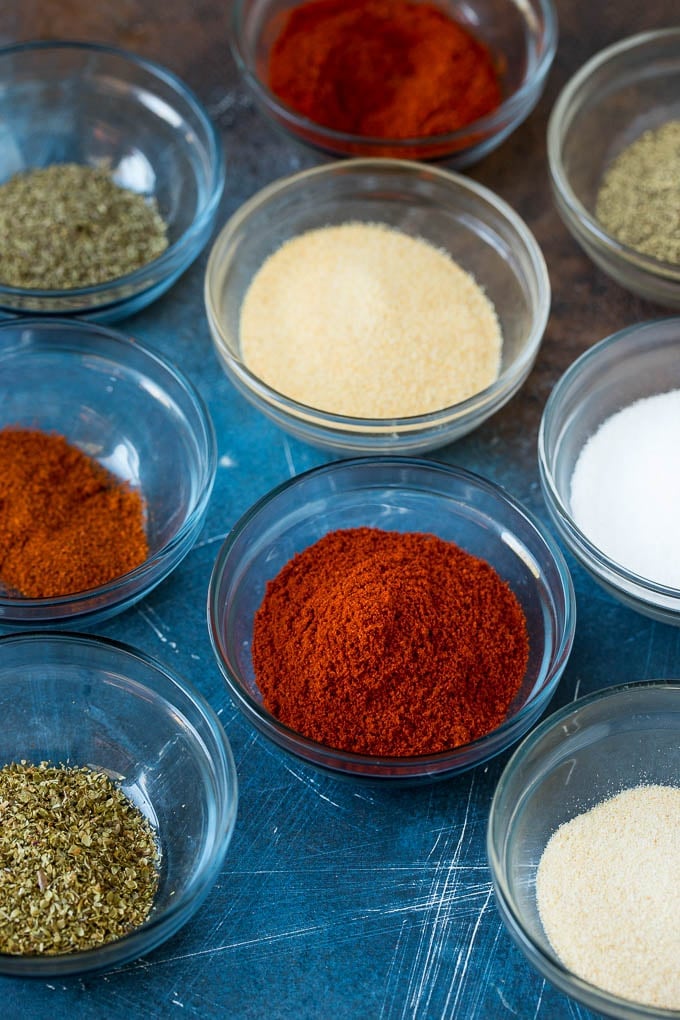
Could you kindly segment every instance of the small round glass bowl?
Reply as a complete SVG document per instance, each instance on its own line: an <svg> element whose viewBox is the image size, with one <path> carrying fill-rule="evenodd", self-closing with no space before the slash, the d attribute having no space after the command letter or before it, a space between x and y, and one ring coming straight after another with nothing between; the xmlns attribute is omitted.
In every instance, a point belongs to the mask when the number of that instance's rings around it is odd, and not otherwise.
<svg viewBox="0 0 680 1020"><path fill-rule="evenodd" d="M61 976L117 966L156 948L189 920L209 892L221 868L234 827L237 809L237 777L229 743L219 720L203 696L186 681L140 651L109 640L75 634L34 632L0 638L0 712L4 721L0 738L0 766L19 760L88 767L106 772L148 819L156 831L161 859L158 891L148 921L123 938L91 950L59 955L0 955L0 974L7 976Z"/></svg>
<svg viewBox="0 0 680 1020"><path fill-rule="evenodd" d="M680 266L662 262L641 253L610 236L595 218L594 209L603 173L617 155L647 130L658 128L667 121L680 119L680 26L640 34L623 40L597 54L585 64L567 84L555 103L548 126L548 152L551 181L558 211L576 240L595 263L623 287L647 299L672 307L680 307Z"/></svg>
<svg viewBox="0 0 680 1020"><path fill-rule="evenodd" d="M103 586L83 592L51 598L19 598L0 587L0 626L23 627L91 625L123 610L147 594L177 566L191 548L202 527L216 471L216 438L206 406L190 382L171 364L136 341L95 323L44 318L10 320L0 324L0 427L20 427L59 433L114 475L140 491L145 504L149 557L142 565Z"/></svg>
<svg viewBox="0 0 680 1020"><path fill-rule="evenodd" d="M585 443L609 417L639 399L680 388L680 317L640 323L622 330L597 343L574 362L555 385L545 406L539 430L538 445L539 470L544 499L559 536L581 564L608 593L631 608L662 622L680 625L680 591L644 578L611 559L582 532L572 517L570 491L574 468Z"/></svg>
<svg viewBox="0 0 680 1020"><path fill-rule="evenodd" d="M284 178L261 190L233 215L216 238L208 262L205 285L206 310L216 352L229 379L244 396L282 428L312 444L348 453L415 453L441 446L467 434L508 402L527 378L541 343L550 308L550 284L543 256L531 232L515 212L491 191L462 176L413 162L374 159L335 162ZM267 257L289 239L308 230L351 222L382 223L426 241L444 251L476 280L496 309L504 342L499 378L481 392L457 404L423 415L397 419L363 419L325 412L290 399L255 376L241 360L239 328L240 308L252 279Z"/></svg>
<svg viewBox="0 0 680 1020"><path fill-rule="evenodd" d="M180 80L162 67L130 53L98 45L72 42L36 42L0 48L0 183L17 173L57 163L74 162L108 170L116 184L155 200L168 229L169 247L156 259L128 275L103 284L66 291L30 290L0 285L0 317L28 314L75 315L99 321L113 321L136 312L163 294L198 255L209 239L224 184L223 157L217 134L200 102Z"/></svg>
<svg viewBox="0 0 680 1020"><path fill-rule="evenodd" d="M474 474L434 462L404 458L363 458L336 462L310 470L282 484L254 505L236 524L219 551L208 588L208 623L213 648L232 700L257 730L282 750L305 763L339 777L404 785L449 777L485 761L510 746L537 720L554 692L571 650L575 623L575 599L569 571L553 538L500 488ZM263 599L267 582L294 556L333 530L366 526L395 531L432 533L487 561L513 590L526 616L531 653L524 681L504 723L485 737L443 753L407 758L385 758L335 750L304 737L279 722L264 706L254 676L250 651L254 616Z"/></svg>
<svg viewBox="0 0 680 1020"><path fill-rule="evenodd" d="M285 12L291 8L290 0L236 0L233 6L230 41L237 66L259 105L272 121L298 140L333 156L386 156L407 159L446 159L449 166L460 169L481 159L495 148L526 119L540 98L557 46L557 17L552 0L527 0L521 4L506 0L477 0L462 5L456 0L440 0L439 4L452 18L465 26L489 48L499 73L503 100L497 110L450 134L400 139L376 138L350 134L325 127L300 114L280 100L269 88L267 69L271 47L280 30Z"/></svg>
<svg viewBox="0 0 680 1020"><path fill-rule="evenodd" d="M507 763L494 794L488 823L487 852L499 912L512 938L541 976L591 1010L622 1020L641 1020L652 1017L679 1020L680 1011L648 1008L605 992L567 970L557 957L544 932L536 903L536 873L544 848L556 828L623 790L643 784L677 785L680 772L680 682L652 681L611 687L575 701L551 715L526 737Z"/></svg>

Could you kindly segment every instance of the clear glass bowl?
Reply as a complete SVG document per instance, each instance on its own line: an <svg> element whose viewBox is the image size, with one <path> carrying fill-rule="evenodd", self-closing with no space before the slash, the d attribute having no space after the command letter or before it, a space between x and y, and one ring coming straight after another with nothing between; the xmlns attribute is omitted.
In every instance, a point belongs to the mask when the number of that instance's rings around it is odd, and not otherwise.
<svg viewBox="0 0 680 1020"><path fill-rule="evenodd" d="M163 294L198 255L209 239L224 184L224 167L220 142L205 109L185 84L164 68L130 53L98 45L72 42L36 42L0 48L0 183L16 173L56 163L73 162L108 169L117 184L154 199L168 227L169 247L158 258L128 275L107 283L68 291L29 290L0 285L0 317L28 314L74 315L107 323L136 312Z"/></svg>
<svg viewBox="0 0 680 1020"><path fill-rule="evenodd" d="M603 173L615 157L646 130L657 128L667 121L680 119L680 26L644 33L622 40L592 57L566 85L555 103L548 126L548 155L552 187L558 211L573 236L592 260L621 286L647 299L672 307L680 307L680 266L662 262L640 253L609 235L595 218L594 207Z"/></svg>
<svg viewBox="0 0 680 1020"><path fill-rule="evenodd" d="M565 968L555 954L543 930L536 903L536 873L544 848L557 827L624 789L644 783L677 786L680 773L680 682L670 681L614 686L569 704L546 719L526 737L506 765L493 798L488 825L487 852L498 908L508 931L528 960L544 978L586 1007L619 1020L642 1020L648 1018L679 1020L680 1011L651 1009L614 996L584 981Z"/></svg>
<svg viewBox="0 0 680 1020"><path fill-rule="evenodd" d="M143 811L156 830L161 854L160 883L148 922L123 938L91 950L67 954L22 956L0 954L0 974L11 976L58 977L116 966L151 951L175 933L197 911L220 871L234 826L237 808L237 778L229 743L217 716L199 692L160 663L141 652L108 640L74 634L38 632L0 637L0 713L4 721L0 738L0 765L23 759L98 768L119 782L124 793Z"/></svg>
<svg viewBox="0 0 680 1020"><path fill-rule="evenodd" d="M248 399L280 427L313 444L347 453L418 453L450 442L473 430L509 401L529 375L542 339L550 309L550 283L541 250L523 221L497 195L463 176L413 162L379 159L342 161L315 168L281 179L260 191L231 217L213 244L206 271L205 300L208 319L217 354L230 381ZM499 379L479 393L459 403L428 414L398 419L363 419L333 414L296 402L268 386L245 366L240 354L239 321L241 306L252 278L268 256L288 240L306 230L349 222L381 222L427 241L448 253L458 264L475 278L495 307L504 341Z"/></svg>
<svg viewBox="0 0 680 1020"><path fill-rule="evenodd" d="M519 4L511 0L476 0L472 3L461 3L456 0L441 0L440 5L457 21L467 26L490 50L501 71L502 104L493 113L449 134L397 140L359 136L333 130L311 121L280 101L268 86L267 68L270 49L278 31L277 23L284 12L292 6L290 0L235 0L232 13L230 41L237 66L259 105L272 121L299 141L335 156L386 156L407 159L445 159L450 167L460 169L479 160L495 148L526 119L540 98L557 46L557 15L551 0L528 0Z"/></svg>
<svg viewBox="0 0 680 1020"><path fill-rule="evenodd" d="M141 599L173 570L189 551L202 528L216 471L216 438L206 406L192 384L172 364L136 341L95 323L44 318L11 320L0 324L0 427L13 426L57 432L104 466L109 472L140 490L146 505L149 558L137 568L99 588L60 597L38 599L14 597L0 587L0 626L22 627L91 625L119 612Z"/></svg>
<svg viewBox="0 0 680 1020"><path fill-rule="evenodd" d="M600 425L612 415L637 400L680 387L680 318L669 318L637 324L620 331L594 345L573 363L554 387L545 406L539 430L538 451L540 477L544 499L558 534L581 564L610 595L637 611L665 623L680 625L680 591L642 577L613 560L589 540L573 520L570 503L571 478L581 450Z"/></svg>
<svg viewBox="0 0 680 1020"><path fill-rule="evenodd" d="M433 462L401 458L364 458L331 463L297 476L272 491L252 507L233 528L217 555L208 590L208 624L214 651L232 700L259 732L294 758L339 777L406 784L448 777L483 762L510 746L537 720L551 698L570 654L575 624L575 599L569 571L553 538L499 487L469 472ZM255 680L250 651L254 615L263 600L266 584L295 555L334 529L365 526L390 530L432 533L489 562L514 591L526 616L531 653L524 681L504 724L481 739L441 754L406 758L384 758L334 750L306 738L284 726L265 709Z"/></svg>

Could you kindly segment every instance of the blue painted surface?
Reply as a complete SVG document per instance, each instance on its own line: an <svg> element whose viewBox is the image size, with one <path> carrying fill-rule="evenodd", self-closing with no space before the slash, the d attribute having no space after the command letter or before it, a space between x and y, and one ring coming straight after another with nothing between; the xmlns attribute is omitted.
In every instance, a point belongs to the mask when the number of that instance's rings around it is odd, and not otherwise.
<svg viewBox="0 0 680 1020"><path fill-rule="evenodd" d="M0 981L5 1017L211 1017L358 1020L422 1020L426 1018L582 1020L593 1016L547 985L526 963L505 932L495 907L485 855L485 832L490 800L508 753L478 769L441 784L398 792L354 787L304 769L267 745L238 715L226 695L209 644L205 618L207 584L217 550L236 519L263 493L292 475L329 459L326 454L285 436L239 397L223 376L212 348L201 299L205 254L157 304L118 326L171 357L196 383L207 402L218 434L220 465L206 525L197 545L178 569L140 605L101 626L97 632L133 644L173 666L204 693L218 713L232 743L240 784L240 805L235 833L219 880L203 907L179 934L152 954L115 972L67 981ZM536 437L543 402L561 370L590 343L630 321L655 313L599 276L562 230L550 204L542 147L548 100L530 122L474 173L518 207L549 251L555 297L553 315L537 365L522 393L477 432L434 456L476 471L501 484L547 523L538 483ZM550 710L584 694L621 681L679 675L680 632L637 615L608 598L570 558L579 614L574 650ZM225 142L228 182L218 223L263 184L315 160L278 136L255 111L228 68L226 86L201 90L198 70L192 83L210 105ZM519 185L516 173L528 150L537 189Z"/></svg>

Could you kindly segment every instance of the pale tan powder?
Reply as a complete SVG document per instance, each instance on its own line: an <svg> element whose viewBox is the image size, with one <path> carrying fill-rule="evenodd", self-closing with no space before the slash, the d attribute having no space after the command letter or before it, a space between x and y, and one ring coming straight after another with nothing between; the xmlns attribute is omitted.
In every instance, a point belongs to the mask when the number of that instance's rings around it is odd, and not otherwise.
<svg viewBox="0 0 680 1020"><path fill-rule="evenodd" d="M559 827L548 842L539 864L536 888L539 913L548 939L564 965L585 980L620 997L657 1008L680 1009L680 788L655 785L643 785L621 793Z"/></svg>
<svg viewBox="0 0 680 1020"><path fill-rule="evenodd" d="M419 415L450 406L484 389L499 376L502 337L494 308L474 279L442 251L427 242L382 224L355 222L308 231L286 242L265 261L250 284L241 309L240 336L242 358L250 370L274 389L303 404L332 413L380 419Z"/></svg>

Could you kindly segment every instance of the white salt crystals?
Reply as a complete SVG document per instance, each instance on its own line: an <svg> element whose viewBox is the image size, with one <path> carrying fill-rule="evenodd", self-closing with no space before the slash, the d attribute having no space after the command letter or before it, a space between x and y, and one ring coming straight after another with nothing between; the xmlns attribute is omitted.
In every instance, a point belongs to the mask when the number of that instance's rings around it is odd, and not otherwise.
<svg viewBox="0 0 680 1020"><path fill-rule="evenodd" d="M608 418L587 441L580 453L572 475L570 501L574 521L587 538L605 555L628 570L646 579L668 587L680 589L680 389L637 400Z"/></svg>

